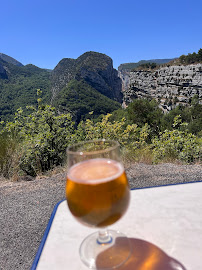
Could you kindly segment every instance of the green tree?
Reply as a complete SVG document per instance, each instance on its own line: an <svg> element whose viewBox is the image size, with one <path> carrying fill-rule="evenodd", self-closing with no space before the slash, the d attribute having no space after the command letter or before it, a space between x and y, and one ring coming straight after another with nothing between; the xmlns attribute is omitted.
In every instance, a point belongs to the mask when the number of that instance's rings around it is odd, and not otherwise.
<svg viewBox="0 0 202 270"><path fill-rule="evenodd" d="M188 113L185 110L184 106L183 106L180 104L175 108L162 116L161 121L161 125L160 123L161 129L161 131L167 130L165 129L171 130L173 129L173 125L174 119L177 115L181 115L182 122L183 121L188 121L189 115L188 117Z"/></svg>
<svg viewBox="0 0 202 270"><path fill-rule="evenodd" d="M186 62L186 56L185 55L181 55L179 58L180 62L183 64L187 63Z"/></svg>
<svg viewBox="0 0 202 270"><path fill-rule="evenodd" d="M202 61L202 48L200 48L198 52L198 55L199 61Z"/></svg>
<svg viewBox="0 0 202 270"><path fill-rule="evenodd" d="M190 132L197 135L202 137L202 105L200 104L199 103L199 99L198 101L197 96L195 100L193 96L192 102L193 100L193 105L189 108L190 122L189 120L188 128L189 132Z"/></svg>
<svg viewBox="0 0 202 270"><path fill-rule="evenodd" d="M160 128L160 124L161 118L163 114L162 110L158 107L158 103L154 100L148 101L150 100L144 99L137 99L130 103L127 109L128 113L129 120L141 127L147 123L151 128L153 132L153 133L157 134L159 132Z"/></svg>

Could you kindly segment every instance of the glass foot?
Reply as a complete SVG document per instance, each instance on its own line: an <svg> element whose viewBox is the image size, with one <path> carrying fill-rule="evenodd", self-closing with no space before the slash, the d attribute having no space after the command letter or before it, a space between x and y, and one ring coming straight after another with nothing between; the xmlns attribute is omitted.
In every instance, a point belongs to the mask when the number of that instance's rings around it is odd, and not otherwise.
<svg viewBox="0 0 202 270"><path fill-rule="evenodd" d="M130 240L123 234L118 231L108 230L109 236L110 241L107 241L107 243L103 243L98 240L99 232L96 232L86 237L82 243L79 250L81 259L85 265L91 269L114 269L122 265L129 258L131 253L131 249Z"/></svg>

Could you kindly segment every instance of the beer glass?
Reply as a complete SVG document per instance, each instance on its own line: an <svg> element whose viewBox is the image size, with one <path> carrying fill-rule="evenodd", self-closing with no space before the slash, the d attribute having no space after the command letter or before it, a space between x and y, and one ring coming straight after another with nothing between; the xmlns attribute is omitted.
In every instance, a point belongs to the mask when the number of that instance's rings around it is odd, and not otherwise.
<svg viewBox="0 0 202 270"><path fill-rule="evenodd" d="M125 171L120 159L119 145L117 141L101 140L88 141L70 146L67 150L68 164L68 170L66 186L66 197L69 209L71 213L81 224L93 227L98 227L99 231L87 236L82 243L79 251L81 259L85 265L92 269L113 269L120 266L129 258L131 251L129 239L119 231L109 230L106 228L120 219L127 210L130 198L130 191Z"/></svg>

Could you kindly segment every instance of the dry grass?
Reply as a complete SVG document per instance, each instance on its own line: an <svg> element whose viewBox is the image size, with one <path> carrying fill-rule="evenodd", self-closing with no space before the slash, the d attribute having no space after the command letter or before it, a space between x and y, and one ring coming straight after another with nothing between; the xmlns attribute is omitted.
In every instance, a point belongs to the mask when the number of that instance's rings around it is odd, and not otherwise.
<svg viewBox="0 0 202 270"><path fill-rule="evenodd" d="M121 155L124 166L126 169L131 166L131 165L135 163L139 163L152 164L154 159L153 158L152 150L148 147L145 147L147 148L132 150L126 149L122 149Z"/></svg>

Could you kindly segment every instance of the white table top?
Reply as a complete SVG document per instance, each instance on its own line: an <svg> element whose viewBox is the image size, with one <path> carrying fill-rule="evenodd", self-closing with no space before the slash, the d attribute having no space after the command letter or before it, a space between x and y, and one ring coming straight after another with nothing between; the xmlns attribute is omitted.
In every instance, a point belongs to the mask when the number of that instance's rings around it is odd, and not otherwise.
<svg viewBox="0 0 202 270"><path fill-rule="evenodd" d="M131 239L132 247L132 255L126 264L117 269L122 270L134 270L132 269L145 270L197 270L202 269L201 263L202 259L202 182L193 183L169 186L141 189L131 191L131 202L128 210L121 220L114 224L108 229L118 230L124 233ZM66 201L64 201L59 204L55 215L47 238L37 265L37 270L61 270L65 269L78 270L82 270L89 269L80 261L79 254L79 247L83 239L88 235L96 230L84 226L79 223L73 218L68 209ZM36 265L31 268L36 269Z"/></svg>

